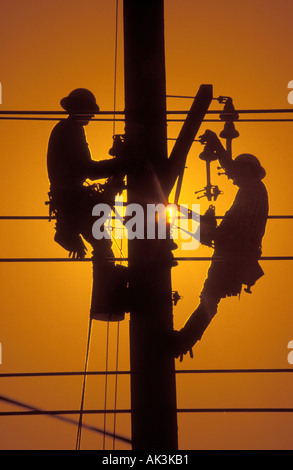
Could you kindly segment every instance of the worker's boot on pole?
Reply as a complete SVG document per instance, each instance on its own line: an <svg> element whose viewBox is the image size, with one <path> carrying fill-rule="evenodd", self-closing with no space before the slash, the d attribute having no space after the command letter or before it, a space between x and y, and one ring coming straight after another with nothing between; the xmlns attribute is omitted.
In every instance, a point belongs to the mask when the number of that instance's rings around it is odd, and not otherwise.
<svg viewBox="0 0 293 470"><path fill-rule="evenodd" d="M212 320L217 310L217 304L215 304L215 308L211 312L202 302L198 307L192 314L187 321L184 326L180 331L174 331L172 345L175 357L179 357L185 354L192 349L195 345L202 337L206 329Z"/></svg>

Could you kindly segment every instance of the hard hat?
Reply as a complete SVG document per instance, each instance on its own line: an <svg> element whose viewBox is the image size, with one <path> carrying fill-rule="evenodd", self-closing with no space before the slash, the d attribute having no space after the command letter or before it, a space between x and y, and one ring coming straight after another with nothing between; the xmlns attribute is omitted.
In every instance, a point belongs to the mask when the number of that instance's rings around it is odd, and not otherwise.
<svg viewBox="0 0 293 470"><path fill-rule="evenodd" d="M253 155L249 154L241 154L235 158L234 161L235 166L240 169L250 169L258 179L262 179L266 176L266 172L264 168L262 167L258 158Z"/></svg>
<svg viewBox="0 0 293 470"><path fill-rule="evenodd" d="M99 112L99 106L97 105L95 97L92 92L83 88L79 88L74 90L66 97L61 100L60 103L63 109L70 113L86 113L95 114Z"/></svg>

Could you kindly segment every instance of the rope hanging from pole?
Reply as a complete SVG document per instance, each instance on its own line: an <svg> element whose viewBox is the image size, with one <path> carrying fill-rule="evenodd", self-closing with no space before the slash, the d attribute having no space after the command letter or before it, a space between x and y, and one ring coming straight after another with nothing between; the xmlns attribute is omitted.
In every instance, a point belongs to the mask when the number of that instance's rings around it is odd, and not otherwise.
<svg viewBox="0 0 293 470"><path fill-rule="evenodd" d="M85 393L86 383L87 371L89 354L90 344L92 325L92 320L90 317L89 324L86 353L85 366L83 383L82 392L80 410L80 414L77 433L76 446L76 450L80 450L81 440L82 427L83 415L84 403Z"/></svg>
<svg viewBox="0 0 293 470"><path fill-rule="evenodd" d="M115 49L114 72L114 104L113 137L116 133L116 105L117 83L117 69L118 47L118 24L119 4L119 0L116 0L115 37ZM116 364L115 394L114 419L114 424L113 449L115 449L116 417L117 390L117 383L118 375L117 377L118 363L119 339L119 322L117 322L117 341ZM107 330L107 337L106 360L106 373L108 370L108 364L109 330L109 323L108 321ZM119 247L118 243L112 232L112 238L117 247L120 252L120 255L124 258L122 247L122 238L121 241L121 246ZM103 451L105 448L106 424L106 413L104 415L104 423L103 446ZM106 412L107 397L107 373L105 379L105 410Z"/></svg>
<svg viewBox="0 0 293 470"><path fill-rule="evenodd" d="M90 315L89 326L87 344L84 376L80 409L80 414L77 433L76 446L76 450L80 450L81 440L82 426L84 402L85 397L86 381L91 335L92 325L92 318ZM115 17L115 42L114 65L114 88L113 93L114 97L113 130L113 135L115 135L116 113L116 101L117 79L117 73L118 29L118 10L119 0L116 0ZM105 385L104 419L103 436L103 449L105 449L106 427L106 415L107 397L108 375L108 366L109 344L109 320L107 323L107 332L106 355ZM119 323L118 321L117 332L117 347L116 370L118 366L118 351L119 329ZM112 237L120 252L121 256L123 256L122 247L122 241L120 248L112 233ZM115 418L116 416L116 410L117 378L117 374L116 374L115 397ZM116 418L114 430L113 444L115 441Z"/></svg>
<svg viewBox="0 0 293 470"><path fill-rule="evenodd" d="M107 332L106 351L106 358L105 373L106 371L105 378L105 385L104 404L104 418L103 437L103 450L105 450L105 446L106 428L106 419L107 399L108 379L108 373L107 375L108 369L108 363L109 343L109 320L107 323Z"/></svg>
<svg viewBox="0 0 293 470"><path fill-rule="evenodd" d="M119 344L120 322L117 322L117 338L116 345L117 343L116 356L116 366L115 370L116 374L115 377L115 383L114 402L114 419L113 438L113 450L115 450L116 434L116 418L117 414L116 413L117 409L117 405L118 385L118 369L119 349Z"/></svg>

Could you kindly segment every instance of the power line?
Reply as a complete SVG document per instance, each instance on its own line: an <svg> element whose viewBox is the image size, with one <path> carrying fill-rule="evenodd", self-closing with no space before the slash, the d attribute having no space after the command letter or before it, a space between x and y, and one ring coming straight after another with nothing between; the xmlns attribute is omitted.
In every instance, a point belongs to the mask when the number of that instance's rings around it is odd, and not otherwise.
<svg viewBox="0 0 293 470"><path fill-rule="evenodd" d="M4 373L0 374L0 378L23 378L34 377L32 378L39 377L59 377L57 376L66 377L82 376L86 375L89 376L110 375L126 375L130 374L130 371L87 371L79 372L81 371L73 372L69 372L35 372L29 373L23 372L25 373Z"/></svg>
<svg viewBox="0 0 293 470"><path fill-rule="evenodd" d="M76 371L68 372L70 371L40 372L31 372L9 373L1 373L0 378L25 378L48 377L68 377L83 376L85 375L90 376L113 375L130 375L131 372L129 370L121 371L113 371L109 370L107 371ZM244 369L182 369L174 371L177 374L224 374L253 374L257 373L258 374L293 373L293 368L279 368L281 369L273 368L246 368Z"/></svg>
<svg viewBox="0 0 293 470"><path fill-rule="evenodd" d="M18 120L41 121L58 121L68 116L68 113L63 111L37 111L27 110L21 111L17 110L15 111L8 110L4 111L0 111L0 120ZM246 109L234 110L239 114L275 114L292 113L293 109L283 109ZM98 114L102 116L114 116L110 118L104 118L96 117L91 120L97 122L101 121L108 122L123 122L125 118L117 118L116 115L124 116L126 111L118 111L115 109L112 111L100 111ZM237 122L292 122L293 119L287 118L264 118L260 119L238 119ZM188 111L184 110L168 110L165 115L184 115L188 114ZM206 114L213 114L220 115L224 110L208 110ZM203 119L203 122L224 122L220 119ZM167 122L184 122L184 119L173 119L167 118ZM114 109L116 105L116 100L114 103ZM41 116L51 116L49 117L39 117ZM29 116L35 116L33 117L27 117Z"/></svg>
<svg viewBox="0 0 293 470"><path fill-rule="evenodd" d="M7 403L24 408L29 411L41 412L44 410L41 410L25 403L16 400L5 396L1 395L0 400ZM51 415L51 417L60 420L69 424L77 425L78 423L75 421L67 417L61 416L57 416ZM87 424L83 424L83 427L88 430L91 431L101 434L105 432L101 429ZM114 434L117 439L127 443L131 444L131 440L128 438L120 435ZM113 433L106 431L107 436L109 437L113 437Z"/></svg>
<svg viewBox="0 0 293 470"><path fill-rule="evenodd" d="M51 118L31 117L0 117L0 120L12 120L31 121L59 121L66 118ZM92 121L107 122L124 122L124 119L118 118L94 118L90 120Z"/></svg>
<svg viewBox="0 0 293 470"><path fill-rule="evenodd" d="M166 95L166 98L178 98L182 99L180 98L185 99L194 99L194 97L192 96L176 95Z"/></svg>
<svg viewBox="0 0 293 470"><path fill-rule="evenodd" d="M93 258L72 259L74 258L66 258L0 258L0 263L26 263L49 262L91 262ZM225 258L220 257L216 258L217 257L174 257L174 260L179 261L221 261ZM259 258L260 261L293 261L293 256L264 256ZM108 258L108 261L114 262L117 261L128 261L128 258L121 257L123 258Z"/></svg>
<svg viewBox="0 0 293 470"><path fill-rule="evenodd" d="M0 220L47 220L47 221L51 220L55 220L57 218L54 216L15 216L0 216Z"/></svg>
<svg viewBox="0 0 293 470"><path fill-rule="evenodd" d="M179 413L289 413L293 412L293 408L188 408L184 409L177 409L178 414Z"/></svg>
<svg viewBox="0 0 293 470"><path fill-rule="evenodd" d="M182 408L176 409L177 413L293 413L293 408L278 408L274 407L258 408L242 408ZM38 410L31 410L29 411L12 411L0 412L0 417L25 416L46 416L69 415L75 415L81 412L78 410L50 410L46 411ZM111 409L103 410L93 410L83 410L83 414L91 415L104 414L113 414L117 413L122 414L131 414L131 409L123 409L109 410Z"/></svg>
<svg viewBox="0 0 293 470"><path fill-rule="evenodd" d="M283 118L275 119L268 119L262 118L264 119L241 119L237 120L237 125L238 123L249 122L254 122L252 123L261 122L292 122L293 120L293 119L287 118L289 119L281 119ZM223 121L219 119L203 119L202 122L210 122L223 123ZM185 119L167 119L167 122L185 122Z"/></svg>
<svg viewBox="0 0 293 470"><path fill-rule="evenodd" d="M68 118L68 113L64 111L54 111L14 110L16 111L8 110L0 111L0 120L14 120L57 121L63 118ZM236 113L241 114L277 114L292 113L293 109L287 109L281 108L279 109L245 109L235 110ZM104 118L96 117L91 120L93 121L118 122L123 122L125 118L117 118L116 115L124 116L126 111L118 111L115 109L116 101L114 103L114 110L106 111L99 111L98 115L103 116L114 116L110 118ZM293 119L287 118L264 118L260 119L238 119L237 122L292 122ZM188 110L167 110L165 115L188 115ZM208 110L206 114L211 114L219 115L223 113L223 110ZM224 122L220 119L203 119L203 122ZM167 122L184 122L184 119L173 119L167 118ZM49 117L39 117L41 116L51 116ZM33 117L27 117L29 116L35 116Z"/></svg>
<svg viewBox="0 0 293 470"><path fill-rule="evenodd" d="M8 263L13 262L65 262L88 262L92 261L92 258L72 259L74 258L66 258L2 258L1 257L0 262ZM120 260L120 258L111 258L110 260L114 262Z"/></svg>
<svg viewBox="0 0 293 470"><path fill-rule="evenodd" d="M68 116L68 113L65 111L49 111L45 110L41 111L29 110L1 110L0 115L48 115L52 116L54 115L58 115ZM241 114L274 114L293 113L293 108L280 108L272 109L274 108L253 109L249 109L243 109L235 110L236 113ZM98 115L125 115L125 111L108 110L106 111L99 111ZM188 114L189 110L167 110L166 113L169 114ZM206 114L222 114L224 110L208 110ZM235 113L224 113L228 115L233 114ZM79 115L83 115L80 112Z"/></svg>
<svg viewBox="0 0 293 470"><path fill-rule="evenodd" d="M179 374L232 374L230 373L237 374L252 374L256 373L260 374L267 373L293 373L293 368L291 369L286 368L280 369L263 369L259 368L261 369L190 369L192 370L188 369L177 370L176 373Z"/></svg>
<svg viewBox="0 0 293 470"><path fill-rule="evenodd" d="M3 115L46 115L53 116L55 115L68 116L68 113L65 111L49 111L43 110L45 111L24 110L19 111L19 110L14 111L10 110L1 110L0 112L0 116ZM114 111L99 111L98 115L112 115L116 114L120 115L124 115L126 113L123 111L116 111L112 110ZM78 113L81 117L84 113ZM85 113L86 116L89 113Z"/></svg>
<svg viewBox="0 0 293 470"><path fill-rule="evenodd" d="M1 117L0 115L0 120L25 121L60 121L66 118L47 117L49 118L41 117ZM255 123L260 122L269 122L273 123L278 122L292 122L293 119L287 118L272 118L270 119L265 118L261 119L237 119L237 123L251 122ZM124 118L118 118L94 118L90 121L97 122L125 122ZM202 122L223 123L223 121L219 119L203 119ZM170 122L185 122L185 119L171 119L169 118L165 121Z"/></svg>
<svg viewBox="0 0 293 470"><path fill-rule="evenodd" d="M178 257L173 259L180 261L221 261L226 258L218 257ZM261 261L289 261L293 260L293 256L263 256L258 259Z"/></svg>
<svg viewBox="0 0 293 470"><path fill-rule="evenodd" d="M0 216L0 220L44 220L48 221L52 220L56 220L56 216L39 216L35 215L35 216L28 215L26 216ZM283 219L284 220L289 219L287 220L293 219L293 215L270 215L266 218L273 220ZM215 216L216 219L223 219L226 217L221 215L219 216Z"/></svg>
<svg viewBox="0 0 293 470"><path fill-rule="evenodd" d="M4 417L7 416L35 416L58 415L73 415L80 414L80 410L51 410L45 411L35 409L37 410L21 411L16 411L14 412L10 411L4 412L0 412L0 416ZM112 414L116 413L125 414L130 414L132 410L128 409L110 410L98 409L100 410L83 410L83 414Z"/></svg>

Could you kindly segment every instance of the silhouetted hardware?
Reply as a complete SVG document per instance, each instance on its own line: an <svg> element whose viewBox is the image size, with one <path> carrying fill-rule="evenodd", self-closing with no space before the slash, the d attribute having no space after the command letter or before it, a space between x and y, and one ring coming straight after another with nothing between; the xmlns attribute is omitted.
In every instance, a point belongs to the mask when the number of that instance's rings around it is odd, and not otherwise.
<svg viewBox="0 0 293 470"><path fill-rule="evenodd" d="M237 113L233 104L233 101L231 97L222 97L222 98L221 102L224 103L224 107L223 112L219 115L220 119L226 123L227 122L233 122L238 120L239 118L239 114ZM238 137L239 134L235 136Z"/></svg>
<svg viewBox="0 0 293 470"><path fill-rule="evenodd" d="M229 154L230 158L232 158L232 143L233 139L239 137L239 132L235 128L234 122L238 120L239 116L234 107L232 98L226 96L224 103L224 107L223 111L219 116L221 120L225 122L224 127L220 134L220 137L226 139L226 150Z"/></svg>
<svg viewBox="0 0 293 470"><path fill-rule="evenodd" d="M172 299L174 306L176 306L179 300L182 299L182 296L179 295L178 291L173 291L172 294Z"/></svg>
<svg viewBox="0 0 293 470"><path fill-rule="evenodd" d="M111 149L109 151L109 155L114 156L124 156L125 152L125 135L123 134L115 134L113 137L113 145Z"/></svg>
<svg viewBox="0 0 293 470"><path fill-rule="evenodd" d="M169 157L168 162L168 168L166 186L168 194L170 193L178 177L177 187L175 194L175 204L178 204L183 178L187 156L212 100L213 89L212 85L205 85L201 85L195 97L192 105L190 109Z"/></svg>
<svg viewBox="0 0 293 470"><path fill-rule="evenodd" d="M214 248L214 234L217 227L217 222L215 214L215 206L210 205L204 215L200 216L200 224L195 235L195 238L200 241L201 244L207 246Z"/></svg>
<svg viewBox="0 0 293 470"><path fill-rule="evenodd" d="M221 96L216 100L220 103L224 103L224 107L223 111L220 115L220 119L225 122L224 127L219 136L226 140L226 150L230 158L232 158L232 140L239 137L239 133L235 128L234 122L238 120L239 116L234 107L232 98L223 96ZM209 201L213 200L216 201L219 195L223 193L217 185L212 185L211 180L211 173L210 166L211 162L217 160L217 156L212 148L210 143L207 142L203 151L198 157L206 162L207 185L201 190L194 192L196 194L204 193L197 198L199 199L206 196ZM218 175L227 174L224 172L222 173L218 173ZM199 140L203 143L200 137Z"/></svg>
<svg viewBox="0 0 293 470"><path fill-rule="evenodd" d="M196 197L199 199L206 196L209 201L213 200L216 201L219 195L223 193L220 191L217 185L212 185L211 180L211 173L210 166L211 162L217 160L217 156L213 150L211 149L210 144L206 143L204 150L199 156L200 159L206 162L206 170L207 184L204 189L195 192L195 194L199 194L203 192L203 195Z"/></svg>
<svg viewBox="0 0 293 470"><path fill-rule="evenodd" d="M228 140L231 140L235 138L239 137L239 133L235 128L235 126L233 122L227 121L225 123L223 131L222 130L219 136Z"/></svg>

